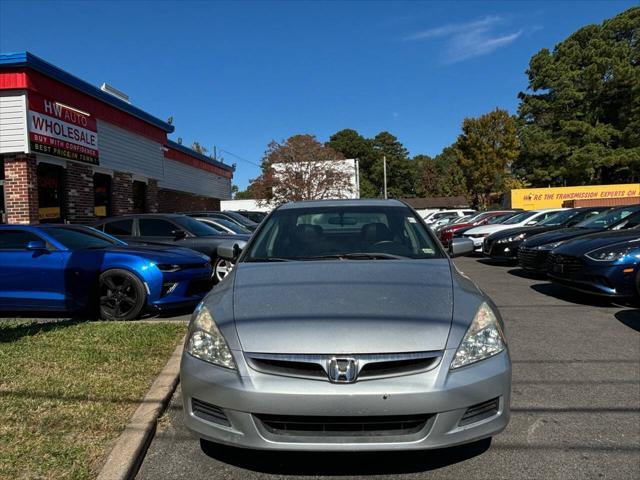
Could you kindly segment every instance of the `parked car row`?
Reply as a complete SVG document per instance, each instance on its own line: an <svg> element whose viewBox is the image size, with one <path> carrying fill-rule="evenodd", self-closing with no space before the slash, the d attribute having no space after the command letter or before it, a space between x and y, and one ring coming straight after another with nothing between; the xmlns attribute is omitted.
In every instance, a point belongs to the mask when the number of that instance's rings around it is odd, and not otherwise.
<svg viewBox="0 0 640 480"><path fill-rule="evenodd" d="M149 214L127 215L100 220L92 226L68 225L0 225L0 311L9 312L33 311L72 312L92 312L108 320L131 320L151 311L160 311L198 303L216 282L220 282L233 266L229 260L217 256L218 247L226 242L248 240L257 223L237 212L199 212L201 220L180 214Z"/></svg>
<svg viewBox="0 0 640 480"><path fill-rule="evenodd" d="M611 297L631 297L640 295L640 205L617 207L590 207L522 212L499 224L467 230L462 236L471 239L476 247L480 246L482 254L496 261L517 262L522 269L538 274L546 275L551 281L583 292Z"/></svg>

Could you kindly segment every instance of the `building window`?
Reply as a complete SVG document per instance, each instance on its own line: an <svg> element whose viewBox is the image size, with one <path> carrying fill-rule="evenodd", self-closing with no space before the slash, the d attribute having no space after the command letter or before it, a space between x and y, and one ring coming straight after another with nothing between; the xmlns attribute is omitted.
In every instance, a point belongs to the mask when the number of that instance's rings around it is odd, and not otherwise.
<svg viewBox="0 0 640 480"><path fill-rule="evenodd" d="M94 173L94 215L97 217L107 217L111 215L112 189L112 179L110 175L99 173Z"/></svg>
<svg viewBox="0 0 640 480"><path fill-rule="evenodd" d="M38 187L39 219L41 223L59 223L64 222L65 218L64 203L64 168L60 166L41 163L37 166Z"/></svg>
<svg viewBox="0 0 640 480"><path fill-rule="evenodd" d="M133 181L132 189L133 193L133 213L146 213L147 209L146 207L147 186L145 182L137 181Z"/></svg>

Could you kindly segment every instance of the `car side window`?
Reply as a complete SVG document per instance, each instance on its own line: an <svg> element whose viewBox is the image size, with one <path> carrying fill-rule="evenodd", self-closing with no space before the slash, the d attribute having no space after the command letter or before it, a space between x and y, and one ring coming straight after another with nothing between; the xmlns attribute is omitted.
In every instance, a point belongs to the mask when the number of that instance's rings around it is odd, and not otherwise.
<svg viewBox="0 0 640 480"><path fill-rule="evenodd" d="M0 233L0 249L17 250L21 250L26 249L27 245L30 241L36 241L41 240L38 236L30 232L22 230L2 230Z"/></svg>
<svg viewBox="0 0 640 480"><path fill-rule="evenodd" d="M108 234L116 236L128 236L132 235L133 227L133 219L124 219L122 220L118 220L111 222L109 222L103 225L103 231Z"/></svg>
<svg viewBox="0 0 640 480"><path fill-rule="evenodd" d="M181 228L168 221L160 219L139 219L139 226L140 236L161 236L170 237L174 235L173 232Z"/></svg>

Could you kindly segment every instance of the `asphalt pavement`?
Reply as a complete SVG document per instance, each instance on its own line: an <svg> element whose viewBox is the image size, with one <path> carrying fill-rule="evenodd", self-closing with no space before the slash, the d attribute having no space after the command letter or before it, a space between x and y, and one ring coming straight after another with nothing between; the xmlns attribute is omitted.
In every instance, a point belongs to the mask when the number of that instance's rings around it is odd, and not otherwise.
<svg viewBox="0 0 640 480"><path fill-rule="evenodd" d="M402 479L640 479L640 310L638 306L617 304L591 296L574 293L540 278L529 278L514 266L492 265L479 258L460 258L455 263L494 299L503 314L513 363L512 419L506 430L492 440L454 448L410 453L339 453L323 454L258 452L218 446L202 449L198 440L183 427L180 391L178 387L136 478L153 480L174 479L269 479Z"/></svg>

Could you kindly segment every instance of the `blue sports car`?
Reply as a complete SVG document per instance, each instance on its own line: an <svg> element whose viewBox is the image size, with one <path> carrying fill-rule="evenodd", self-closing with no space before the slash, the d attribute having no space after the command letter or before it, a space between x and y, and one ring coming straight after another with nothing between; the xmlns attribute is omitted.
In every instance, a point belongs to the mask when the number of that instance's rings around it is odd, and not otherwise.
<svg viewBox="0 0 640 480"><path fill-rule="evenodd" d="M1 225L0 230L0 311L37 311L96 312L102 318L112 320L131 320L148 311L167 309L199 302L210 289L212 270L208 257L188 249L165 246L132 246L89 227L65 225Z"/></svg>
<svg viewBox="0 0 640 480"><path fill-rule="evenodd" d="M563 243L551 251L547 261L548 275L552 281L586 292L612 297L632 297L640 294L640 227L628 230L603 232L580 237Z"/></svg>

